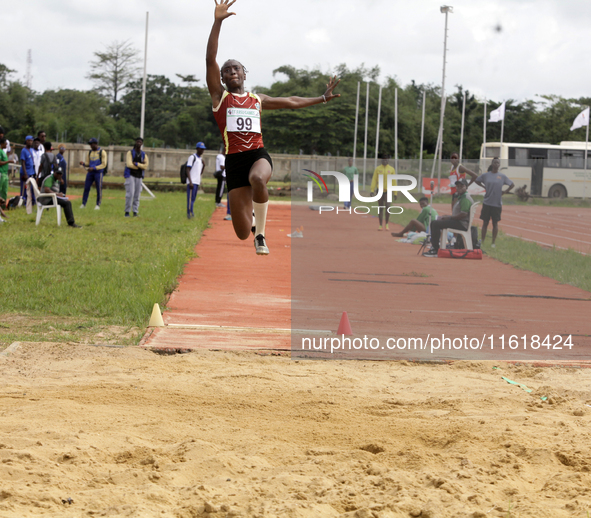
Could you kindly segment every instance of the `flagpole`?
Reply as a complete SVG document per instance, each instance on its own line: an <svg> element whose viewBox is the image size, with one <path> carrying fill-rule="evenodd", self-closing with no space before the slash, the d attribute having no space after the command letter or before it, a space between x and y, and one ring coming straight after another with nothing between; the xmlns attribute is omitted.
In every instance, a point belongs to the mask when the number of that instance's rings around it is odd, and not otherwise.
<svg viewBox="0 0 591 518"><path fill-rule="evenodd" d="M148 38L148 34L149 12L146 12L145 44L144 59L143 81L142 88L141 112L140 131L140 136L143 140L144 136L145 114L146 89L147 73L147 60Z"/></svg>
<svg viewBox="0 0 591 518"><path fill-rule="evenodd" d="M381 105L382 91L382 87L380 84L378 103L377 121L376 128L376 144L374 166L374 171L377 167L379 144L380 119Z"/></svg>
<svg viewBox="0 0 591 518"><path fill-rule="evenodd" d="M584 182L584 190L583 199L586 199L587 181L587 173L588 151L589 129L589 117L587 117L586 136L585 156L584 161L584 176L585 174Z"/></svg>
<svg viewBox="0 0 591 518"><path fill-rule="evenodd" d="M144 59L143 81L142 86L141 114L140 123L140 137L144 140L145 118L146 89L147 77L147 63L148 41L149 17L149 12L146 12L145 42ZM149 190L145 184L142 179L141 185L143 189L147 191L152 198L155 198L155 195Z"/></svg>
<svg viewBox="0 0 591 518"><path fill-rule="evenodd" d="M503 115L501 129L501 136L500 140L501 148L503 143L504 126L504 122L506 110L504 108L503 113Z"/></svg>
<svg viewBox="0 0 591 518"><path fill-rule="evenodd" d="M356 166L355 160L356 160L357 135L358 129L359 104L360 98L360 82L358 82L357 93L356 113L355 120L354 145L353 143L353 166Z"/></svg>
<svg viewBox="0 0 591 518"><path fill-rule="evenodd" d="M366 180L366 170L367 150L368 122L369 100L369 80L367 83L366 105L365 116L365 128L364 151L363 175L363 187L365 190Z"/></svg>
<svg viewBox="0 0 591 518"><path fill-rule="evenodd" d="M486 157L486 133L487 113L487 102L485 99L484 106L484 112L483 133L483 157L482 157L485 161ZM481 162L482 164L482 159Z"/></svg>
<svg viewBox="0 0 591 518"><path fill-rule="evenodd" d="M465 115L466 97L466 93L464 90L463 95L463 104L462 111L461 132L461 137L460 142L459 157L460 163L462 159L463 147L464 127L465 119Z"/></svg>
<svg viewBox="0 0 591 518"><path fill-rule="evenodd" d="M396 87L395 92L395 171L397 175L398 173L398 90Z"/></svg>
<svg viewBox="0 0 591 518"><path fill-rule="evenodd" d="M438 167L438 186L437 191L439 195L441 192L441 187L440 183L441 179L442 152L443 140L443 124L440 128L439 145L438 154L439 158ZM443 106L443 110L445 111L446 104L446 100L444 97Z"/></svg>
<svg viewBox="0 0 591 518"><path fill-rule="evenodd" d="M425 112L425 108L426 92L427 91L423 90L422 114L421 135L420 146L419 169L419 192L422 193L422 168L423 152L424 134Z"/></svg>

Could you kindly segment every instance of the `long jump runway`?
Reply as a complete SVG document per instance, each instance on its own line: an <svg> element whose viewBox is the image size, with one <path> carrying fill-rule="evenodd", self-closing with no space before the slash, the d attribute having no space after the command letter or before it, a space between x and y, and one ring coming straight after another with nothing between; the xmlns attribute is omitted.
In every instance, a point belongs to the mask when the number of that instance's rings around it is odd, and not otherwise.
<svg viewBox="0 0 591 518"><path fill-rule="evenodd" d="M145 346L158 349L185 350L197 348L218 349L289 349L290 343L291 284L290 279L291 260L290 253L290 204L271 203L269 208L266 229L267 240L271 252L269 256L256 256L252 237L242 242L235 235L230 221L224 221L225 209L216 209L210 221L210 228L205 231L195 251L197 256L186 267L177 289L172 295L168 303L168 310L163 313L166 328L157 328L144 342Z"/></svg>
<svg viewBox="0 0 591 518"><path fill-rule="evenodd" d="M495 352L479 352L468 359L520 360L519 351L499 350L501 337L525 336L528 343L533 335L570 338L575 347L565 352L542 348L528 351L528 362L563 364L586 364L591 358L591 295L585 291L530 272L519 270L486 257L482 261L431 259L416 255L419 247L398 242L387 232L377 232L377 219L369 216L329 213L319 214L305 206L272 204L269 209L267 233L271 254L267 257L255 256L252 241L241 242L234 236L230 223L223 221L223 210L216 211L196 250L197 257L189 263L164 315L167 327L154 330L143 342L146 347L164 350L217 349L248 349L289 350L301 357L338 357L334 355L298 350L302 337L334 337L343 311L347 310L354 337L370 336L404 338L436 336L479 338L495 344ZM446 353L424 354L377 351L369 355L346 355L350 358L450 360L455 356ZM290 239L286 235L299 226L304 226L304 239ZM528 207L533 220L554 208ZM503 221L509 221L509 211L503 211ZM400 229L399 225L391 224L390 230Z"/></svg>

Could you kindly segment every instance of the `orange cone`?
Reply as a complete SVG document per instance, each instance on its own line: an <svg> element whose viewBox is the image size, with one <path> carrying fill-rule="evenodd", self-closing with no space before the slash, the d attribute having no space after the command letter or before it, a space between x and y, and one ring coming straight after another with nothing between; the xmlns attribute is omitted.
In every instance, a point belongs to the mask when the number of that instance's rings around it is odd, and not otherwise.
<svg viewBox="0 0 591 518"><path fill-rule="evenodd" d="M338 328L337 333L337 335L342 335L349 336L353 335L350 323L348 317L346 310L342 315Z"/></svg>

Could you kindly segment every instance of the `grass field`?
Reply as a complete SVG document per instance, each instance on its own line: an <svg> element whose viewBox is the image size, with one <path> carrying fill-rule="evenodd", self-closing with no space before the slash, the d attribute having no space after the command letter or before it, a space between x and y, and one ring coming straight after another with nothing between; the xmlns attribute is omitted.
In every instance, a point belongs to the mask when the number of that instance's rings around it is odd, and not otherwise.
<svg viewBox="0 0 591 518"><path fill-rule="evenodd" d="M93 210L93 193L86 209L80 210L80 199L73 201L75 219L82 229L72 229L66 225L62 213L62 226L57 228L54 210L44 213L40 225L35 227L35 212L28 216L23 209L9 213L9 223L2 225L2 266L0 273L2 300L0 312L0 344L6 345L14 341L73 341L127 344L137 343L148 321L154 303L163 304L174 289L185 264L194 255L193 251L215 207L212 195L199 195L195 205L195 219L186 219L185 196L179 193L159 193L155 200L141 200L139 218L124 218L124 192L105 190L100 212ZM79 190L72 189L70 195L82 194Z"/></svg>

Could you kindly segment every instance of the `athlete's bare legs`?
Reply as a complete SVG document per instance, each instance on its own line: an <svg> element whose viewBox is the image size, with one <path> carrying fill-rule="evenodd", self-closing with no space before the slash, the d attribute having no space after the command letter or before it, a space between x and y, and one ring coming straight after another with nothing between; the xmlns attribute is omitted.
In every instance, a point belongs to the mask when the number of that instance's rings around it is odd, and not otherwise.
<svg viewBox="0 0 591 518"><path fill-rule="evenodd" d="M249 174L249 180L252 185L233 189L229 196L229 200L232 217L232 221L235 232L238 238L242 240L248 239L250 235L252 226L253 202L257 204L266 204L269 198L267 184L271 177L272 173L272 169L270 163L265 159L259 159L253 165ZM255 234L264 234L264 230L266 223L266 213L265 216L257 218L256 223L257 228Z"/></svg>
<svg viewBox="0 0 591 518"><path fill-rule="evenodd" d="M238 238L245 241L250 235L252 224L252 214L253 210L252 205L252 187L248 186L232 189L228 195L229 197L230 211L232 215L232 222L234 230Z"/></svg>

